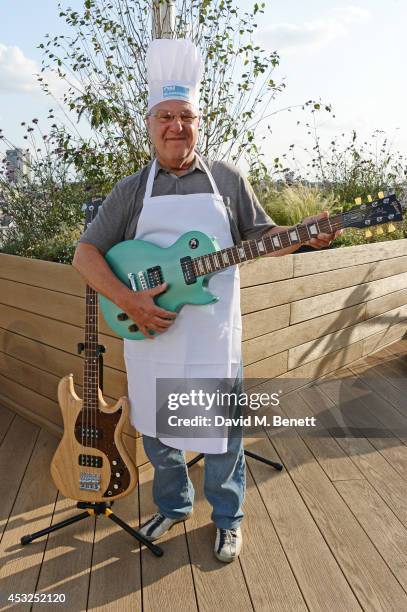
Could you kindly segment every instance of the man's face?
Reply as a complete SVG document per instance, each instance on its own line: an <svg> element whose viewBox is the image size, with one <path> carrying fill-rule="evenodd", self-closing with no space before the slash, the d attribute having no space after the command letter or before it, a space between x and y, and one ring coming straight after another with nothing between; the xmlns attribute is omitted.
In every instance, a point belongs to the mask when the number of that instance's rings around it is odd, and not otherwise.
<svg viewBox="0 0 407 612"><path fill-rule="evenodd" d="M198 139L199 115L198 111L189 103L178 100L171 100L161 102L152 108L150 112L153 116L147 115L147 124L150 137L155 148L158 159L166 163L171 167L177 167L181 165L183 161L188 160L193 152ZM167 112L177 115L172 121L164 121L155 115L160 112L160 114ZM182 112L198 116L191 122L181 121L180 115Z"/></svg>

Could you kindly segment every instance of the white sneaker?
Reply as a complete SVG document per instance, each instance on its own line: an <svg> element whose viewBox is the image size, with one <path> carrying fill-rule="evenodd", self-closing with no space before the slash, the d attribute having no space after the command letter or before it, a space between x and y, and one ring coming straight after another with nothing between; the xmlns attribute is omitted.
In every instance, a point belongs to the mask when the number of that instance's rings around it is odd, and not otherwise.
<svg viewBox="0 0 407 612"><path fill-rule="evenodd" d="M151 542L156 540L166 533L174 524L187 520L191 516L192 512L190 514L178 519L171 519L166 517L158 512L151 517L148 521L143 524L138 531L142 535Z"/></svg>
<svg viewBox="0 0 407 612"><path fill-rule="evenodd" d="M217 558L223 562L230 562L236 559L240 554L242 546L242 539L241 528L239 527L234 529L217 529L214 551Z"/></svg>

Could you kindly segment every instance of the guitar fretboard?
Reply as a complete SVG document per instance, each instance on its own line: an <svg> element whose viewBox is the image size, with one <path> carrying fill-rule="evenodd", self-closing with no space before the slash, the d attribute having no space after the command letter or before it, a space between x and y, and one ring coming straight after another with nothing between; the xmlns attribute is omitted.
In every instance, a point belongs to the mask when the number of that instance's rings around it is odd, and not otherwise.
<svg viewBox="0 0 407 612"><path fill-rule="evenodd" d="M86 290L86 307L85 330L85 350L84 369L83 373L84 405L86 409L94 410L98 409L99 366L98 363L98 300L96 291L87 285Z"/></svg>
<svg viewBox="0 0 407 612"><path fill-rule="evenodd" d="M192 265L195 276L203 276L237 264L251 260L283 249L295 245L299 245L305 243L320 233L331 233L344 227L343 224L343 214L339 214L328 218L325 218L305 224L299 224L272 235L265 235L260 238L244 241L238 245L230 247L192 259Z"/></svg>

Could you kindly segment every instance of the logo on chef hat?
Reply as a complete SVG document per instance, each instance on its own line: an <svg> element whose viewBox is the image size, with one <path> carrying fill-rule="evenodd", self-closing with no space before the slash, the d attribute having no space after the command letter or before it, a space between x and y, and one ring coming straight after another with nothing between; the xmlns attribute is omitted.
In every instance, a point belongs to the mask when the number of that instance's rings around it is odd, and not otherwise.
<svg viewBox="0 0 407 612"><path fill-rule="evenodd" d="M190 88L178 85L167 85L162 88L162 95L163 99L176 97L179 98L184 98L185 100L189 100L190 94Z"/></svg>

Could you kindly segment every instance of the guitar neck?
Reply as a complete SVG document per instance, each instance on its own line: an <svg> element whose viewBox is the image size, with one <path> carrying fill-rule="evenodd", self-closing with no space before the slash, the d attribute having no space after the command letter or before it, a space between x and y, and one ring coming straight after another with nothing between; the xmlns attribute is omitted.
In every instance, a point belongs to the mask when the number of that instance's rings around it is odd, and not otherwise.
<svg viewBox="0 0 407 612"><path fill-rule="evenodd" d="M192 259L193 270L196 277L210 274L243 262L249 261L284 249L291 246L304 244L312 238L321 233L331 233L345 227L344 222L344 217L345 213L340 214L327 218L320 219L306 224L299 224L272 235L264 235L260 238L244 241L238 245L201 256Z"/></svg>
<svg viewBox="0 0 407 612"><path fill-rule="evenodd" d="M97 292L89 286L86 286L86 307L85 330L85 353L83 377L83 383L84 393L83 397L85 406L90 409L98 409L99 368L98 355L98 303Z"/></svg>

